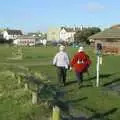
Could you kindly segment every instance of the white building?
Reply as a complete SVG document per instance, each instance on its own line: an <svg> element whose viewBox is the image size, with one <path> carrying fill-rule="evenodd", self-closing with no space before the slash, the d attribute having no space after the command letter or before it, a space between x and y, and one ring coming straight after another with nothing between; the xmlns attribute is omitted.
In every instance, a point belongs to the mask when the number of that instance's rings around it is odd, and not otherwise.
<svg viewBox="0 0 120 120"><path fill-rule="evenodd" d="M13 39L13 40L22 35L23 35L22 31L20 30L12 30L8 29L6 30L5 30L2 32L3 36L4 39L8 40Z"/></svg>
<svg viewBox="0 0 120 120"><path fill-rule="evenodd" d="M67 42L74 42L74 38L75 30L72 28L61 27L60 34L60 40Z"/></svg>
<svg viewBox="0 0 120 120"><path fill-rule="evenodd" d="M47 38L48 41L61 41L70 42L74 42L74 35L76 32L77 31L82 30L83 26L79 27L67 27L53 28L48 29Z"/></svg>
<svg viewBox="0 0 120 120"><path fill-rule="evenodd" d="M32 46L36 45L36 42L37 38L32 36L21 36L17 38L13 41L13 44L17 45L26 46Z"/></svg>

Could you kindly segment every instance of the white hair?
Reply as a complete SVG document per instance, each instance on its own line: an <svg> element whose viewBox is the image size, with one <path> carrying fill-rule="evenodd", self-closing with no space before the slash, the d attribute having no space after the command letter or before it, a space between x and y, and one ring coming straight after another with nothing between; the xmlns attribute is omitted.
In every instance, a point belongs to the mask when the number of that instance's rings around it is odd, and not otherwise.
<svg viewBox="0 0 120 120"><path fill-rule="evenodd" d="M65 46L61 45L59 48L59 51L64 51L65 50Z"/></svg>
<svg viewBox="0 0 120 120"><path fill-rule="evenodd" d="M81 47L79 47L78 52L80 52L84 51L84 49L81 45Z"/></svg>

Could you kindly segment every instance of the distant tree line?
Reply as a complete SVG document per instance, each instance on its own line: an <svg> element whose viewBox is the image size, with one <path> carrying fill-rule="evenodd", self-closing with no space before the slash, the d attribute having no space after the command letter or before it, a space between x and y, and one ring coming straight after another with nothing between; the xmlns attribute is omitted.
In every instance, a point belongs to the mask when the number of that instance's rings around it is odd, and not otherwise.
<svg viewBox="0 0 120 120"><path fill-rule="evenodd" d="M47 34L45 33L39 32L35 32L37 33L29 33L27 34L33 36L37 37L42 40L45 39L47 39Z"/></svg>
<svg viewBox="0 0 120 120"><path fill-rule="evenodd" d="M82 43L86 43L89 44L89 42L88 37L101 31L101 29L97 27L87 27L89 28L84 28L81 30L79 30L75 33L74 38L76 44Z"/></svg>

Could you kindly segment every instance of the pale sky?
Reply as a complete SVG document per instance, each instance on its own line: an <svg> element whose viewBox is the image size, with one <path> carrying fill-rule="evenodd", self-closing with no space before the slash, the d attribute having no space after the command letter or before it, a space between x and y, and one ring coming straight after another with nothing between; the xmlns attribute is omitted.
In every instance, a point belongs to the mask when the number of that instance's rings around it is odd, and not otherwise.
<svg viewBox="0 0 120 120"><path fill-rule="evenodd" d="M42 31L46 31L48 27L55 26L59 26L63 25L74 26L74 25L78 26L82 24L86 26L93 26L102 27L100 28L108 27L115 24L119 24L120 22L120 0L1 0L0 5L0 12L1 10L0 19L0 28L5 28L7 27L13 29L21 29L26 32L32 31L36 31L40 30Z"/></svg>

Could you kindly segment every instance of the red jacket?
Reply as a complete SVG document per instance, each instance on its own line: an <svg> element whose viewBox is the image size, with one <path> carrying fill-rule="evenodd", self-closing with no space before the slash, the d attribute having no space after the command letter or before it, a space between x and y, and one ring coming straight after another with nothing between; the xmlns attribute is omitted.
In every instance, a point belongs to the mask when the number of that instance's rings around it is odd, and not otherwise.
<svg viewBox="0 0 120 120"><path fill-rule="evenodd" d="M90 64L91 64L91 60L90 60L88 55L85 54L85 52L78 52L73 58L71 62L71 65L76 72L86 72L87 71Z"/></svg>

